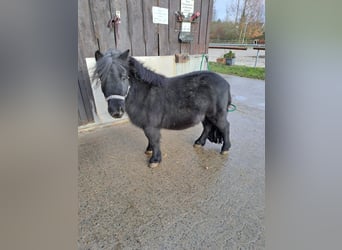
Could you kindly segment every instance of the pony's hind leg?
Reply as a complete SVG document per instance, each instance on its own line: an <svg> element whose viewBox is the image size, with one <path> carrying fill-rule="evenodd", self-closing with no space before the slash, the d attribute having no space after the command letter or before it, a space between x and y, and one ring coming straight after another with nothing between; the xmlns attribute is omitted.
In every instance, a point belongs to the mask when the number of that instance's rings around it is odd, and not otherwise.
<svg viewBox="0 0 342 250"><path fill-rule="evenodd" d="M206 118L205 119L202 123L203 127L203 131L200 137L195 141L194 146L195 147L200 147L205 145L206 140L208 137L210 130L211 132L212 127L212 123Z"/></svg>
<svg viewBox="0 0 342 250"><path fill-rule="evenodd" d="M160 133L160 129L151 127L146 127L145 129L144 127L144 132L147 138L148 138L149 144L147 149L151 149L152 151L152 155L149 161L149 167L153 168L158 166L161 161L160 141L160 137L161 137Z"/></svg>
<svg viewBox="0 0 342 250"><path fill-rule="evenodd" d="M218 127L218 128L223 134L224 139L222 148L221 149L221 154L228 154L228 152L231 146L230 137L230 124L225 118L224 121L224 126L220 127L222 126Z"/></svg>
<svg viewBox="0 0 342 250"><path fill-rule="evenodd" d="M223 136L223 145L221 149L221 154L227 154L231 146L230 137L230 125L226 118L226 112L224 115L220 116L216 122L213 122L214 126L216 126L222 134Z"/></svg>

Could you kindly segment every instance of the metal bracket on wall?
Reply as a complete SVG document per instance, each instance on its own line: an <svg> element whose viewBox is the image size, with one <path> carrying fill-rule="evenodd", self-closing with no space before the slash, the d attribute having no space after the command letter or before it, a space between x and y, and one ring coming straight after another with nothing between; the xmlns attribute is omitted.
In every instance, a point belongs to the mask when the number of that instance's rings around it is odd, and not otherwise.
<svg viewBox="0 0 342 250"><path fill-rule="evenodd" d="M182 32L182 30L179 34L179 37L178 38L180 42L185 43L189 43L193 41L194 37L194 35L190 32Z"/></svg>
<svg viewBox="0 0 342 250"><path fill-rule="evenodd" d="M191 31L191 25L194 23L199 23L195 20L200 16L200 12L198 11L197 11L192 14L188 13L188 16L185 16L181 11L177 11L175 12L176 18L176 22L181 23L181 27L180 30L176 30L180 32L179 33L178 39L180 43L190 43L194 40L194 36L192 32ZM187 24L187 26L184 25Z"/></svg>

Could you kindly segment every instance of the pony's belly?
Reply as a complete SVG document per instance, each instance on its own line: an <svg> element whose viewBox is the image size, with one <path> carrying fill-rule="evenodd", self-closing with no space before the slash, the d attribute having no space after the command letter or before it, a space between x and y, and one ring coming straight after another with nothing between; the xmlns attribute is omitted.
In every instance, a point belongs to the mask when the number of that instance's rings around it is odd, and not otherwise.
<svg viewBox="0 0 342 250"><path fill-rule="evenodd" d="M171 119L164 120L162 124L162 128L174 130L180 130L189 128L196 125L197 124L204 120L205 115L195 115L193 116L184 117L180 116L170 117Z"/></svg>

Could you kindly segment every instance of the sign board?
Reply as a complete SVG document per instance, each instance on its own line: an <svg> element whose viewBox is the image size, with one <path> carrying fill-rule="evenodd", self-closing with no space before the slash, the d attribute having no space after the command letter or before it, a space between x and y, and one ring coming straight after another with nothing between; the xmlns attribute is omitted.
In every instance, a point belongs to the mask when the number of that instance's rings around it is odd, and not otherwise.
<svg viewBox="0 0 342 250"><path fill-rule="evenodd" d="M189 22L182 22L182 24L181 31L184 32L191 32L191 23Z"/></svg>
<svg viewBox="0 0 342 250"><path fill-rule="evenodd" d="M181 11L185 17L189 17L193 14L194 10L194 0L181 0Z"/></svg>
<svg viewBox="0 0 342 250"><path fill-rule="evenodd" d="M163 8L154 6L153 5L152 10L153 23L158 24L168 24L168 10L167 8Z"/></svg>

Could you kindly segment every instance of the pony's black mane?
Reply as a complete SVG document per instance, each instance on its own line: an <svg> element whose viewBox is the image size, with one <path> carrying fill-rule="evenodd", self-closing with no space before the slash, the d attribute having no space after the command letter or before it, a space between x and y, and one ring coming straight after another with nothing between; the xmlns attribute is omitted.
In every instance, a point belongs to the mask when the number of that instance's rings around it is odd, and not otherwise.
<svg viewBox="0 0 342 250"><path fill-rule="evenodd" d="M166 77L151 70L147 68L142 64L132 57L129 57L128 65L129 69L129 77L144 81L146 83L150 84L154 86L159 86L163 84L166 78Z"/></svg>
<svg viewBox="0 0 342 250"><path fill-rule="evenodd" d="M103 82L110 73L113 67L119 67L124 70L123 74L128 74L129 77L154 86L158 86L162 85L165 81L166 77L151 70L147 68L141 63L134 58L129 56L128 61L124 61L119 58L121 52L113 49L105 53L102 58L101 58L96 62L95 71L94 69L93 79L100 78Z"/></svg>
<svg viewBox="0 0 342 250"><path fill-rule="evenodd" d="M120 55L120 51L119 51L112 49L105 53L102 58L99 59L96 63L93 75L93 79L101 78L101 81L104 81L110 73L111 70L114 64L118 64L118 60L116 60ZM122 67L121 65L118 66ZM125 67L124 70L126 71Z"/></svg>

